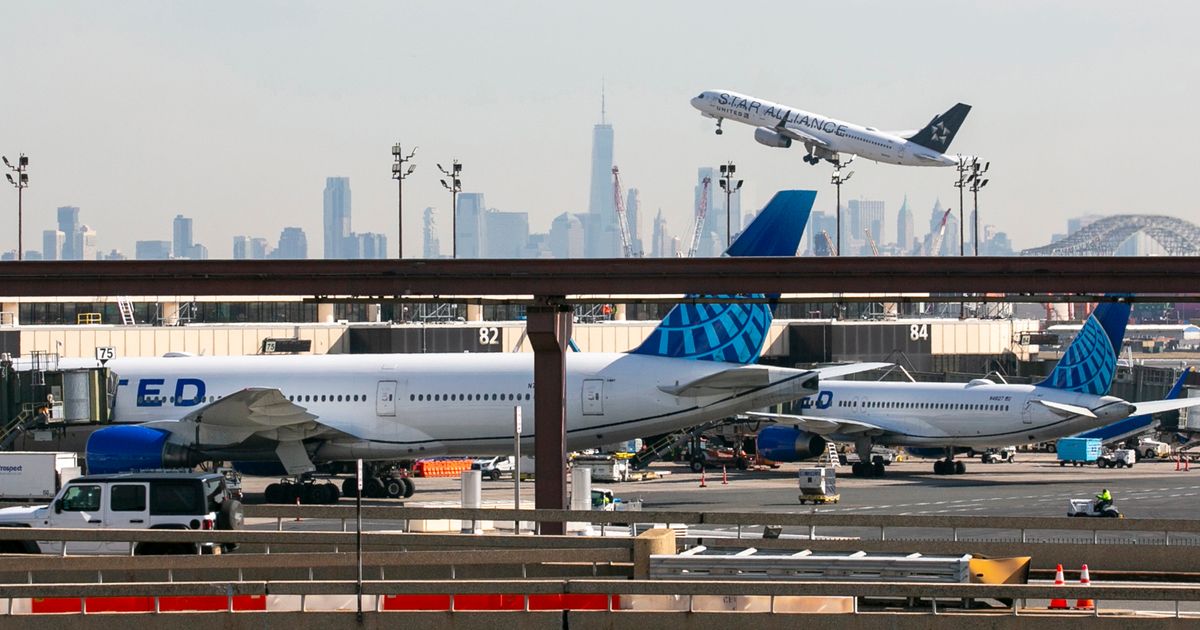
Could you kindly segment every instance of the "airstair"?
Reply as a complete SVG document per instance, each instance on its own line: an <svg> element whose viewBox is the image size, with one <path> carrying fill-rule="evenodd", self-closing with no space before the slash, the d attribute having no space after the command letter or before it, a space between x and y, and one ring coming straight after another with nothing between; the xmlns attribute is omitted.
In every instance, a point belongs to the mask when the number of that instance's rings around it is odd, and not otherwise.
<svg viewBox="0 0 1200 630"><path fill-rule="evenodd" d="M117 303L121 318L122 324L128 326L132 326L136 325L136 320L132 303L128 297L119 297Z"/></svg>
<svg viewBox="0 0 1200 630"><path fill-rule="evenodd" d="M836 468L840 466L840 457L837 449L837 445L833 442L827 442L825 451L821 455L818 460L818 467L825 467Z"/></svg>
<svg viewBox="0 0 1200 630"><path fill-rule="evenodd" d="M634 469L643 469L651 463L659 459L676 447L708 430L724 424L727 419L719 419L694 427L666 435L656 442L636 454L629 462Z"/></svg>

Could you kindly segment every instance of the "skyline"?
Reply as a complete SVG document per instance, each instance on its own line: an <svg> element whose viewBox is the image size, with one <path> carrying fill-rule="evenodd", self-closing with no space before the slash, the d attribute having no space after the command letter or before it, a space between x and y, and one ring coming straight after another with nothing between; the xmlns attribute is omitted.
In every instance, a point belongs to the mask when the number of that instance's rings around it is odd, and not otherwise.
<svg viewBox="0 0 1200 630"><path fill-rule="evenodd" d="M405 253L421 252L422 209L437 208L444 251L449 245L449 195L440 188L434 164L462 160L464 191L485 193L491 208L530 213L531 229L544 232L556 215L588 211L592 128L599 120L602 83L624 187L639 189L643 232L661 208L675 236L688 230L697 167L735 161L744 180L742 212L756 210L778 188L817 189L817 210L834 210L829 167L804 165L801 151L771 149L754 143L750 129L730 129L718 138L687 102L704 89L726 88L883 129L915 128L958 100L974 106L952 149L992 161L992 183L980 196L980 222L1008 233L1017 249L1047 244L1072 216L1125 213L1196 215L1184 186L1196 133L1189 113L1200 56L1187 29L1200 9L1168 3L1144 11L1111 2L964 6L934 1L895 6L856 2L794 12L854 26L852 35L806 29L802 48L790 37L763 37L763 15L778 13L778 5L746 6L734 14L715 2L617 3L597 7L414 3L339 6L217 3L199 6L136 2L109 7L73 2L9 7L0 32L19 55L0 135L0 154L29 154L31 186L25 190L25 245L32 250L60 206L79 206L102 241L102 250L133 251L133 241L161 238L176 213L195 219L195 240L210 245L212 258L231 256L233 234L276 235L285 225L321 233L319 191L331 173L354 179L356 228L395 237L395 190L390 174L392 142L419 147L415 177L405 182ZM953 169L921 169L858 162L842 199L879 199L896 209L907 194L910 207L957 206ZM16 193L0 196L0 251L16 248Z"/></svg>

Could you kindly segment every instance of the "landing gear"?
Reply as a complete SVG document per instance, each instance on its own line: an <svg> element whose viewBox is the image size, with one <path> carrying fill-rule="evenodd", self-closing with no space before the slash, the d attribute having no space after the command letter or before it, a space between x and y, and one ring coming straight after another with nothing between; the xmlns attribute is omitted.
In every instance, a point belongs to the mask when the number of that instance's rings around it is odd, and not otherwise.
<svg viewBox="0 0 1200 630"><path fill-rule="evenodd" d="M723 119L718 117L716 120L716 126L715 135L722 135L723 133L722 125Z"/></svg>
<svg viewBox="0 0 1200 630"><path fill-rule="evenodd" d="M934 466L934 473L940 475L947 475L964 474L966 470L965 462L953 460L953 448L948 448L947 451L946 459L935 461Z"/></svg>
<svg viewBox="0 0 1200 630"><path fill-rule="evenodd" d="M860 461L851 466L854 477L869 477L880 478L885 475L885 466L881 457L871 457L872 443L869 439L856 441L855 445L855 449Z"/></svg>
<svg viewBox="0 0 1200 630"><path fill-rule="evenodd" d="M286 479L268 485L264 491L264 498L267 503L284 504L294 504L298 502L302 504L335 504L339 501L341 493L336 485L332 483L317 483L310 477L305 476L298 481Z"/></svg>
<svg viewBox="0 0 1200 630"><path fill-rule="evenodd" d="M363 491L362 496L366 498L411 498L415 492L415 483L401 471L394 466L388 465L377 466L367 465L364 470ZM343 497L352 498L356 496L356 479L352 477L342 481L341 493Z"/></svg>

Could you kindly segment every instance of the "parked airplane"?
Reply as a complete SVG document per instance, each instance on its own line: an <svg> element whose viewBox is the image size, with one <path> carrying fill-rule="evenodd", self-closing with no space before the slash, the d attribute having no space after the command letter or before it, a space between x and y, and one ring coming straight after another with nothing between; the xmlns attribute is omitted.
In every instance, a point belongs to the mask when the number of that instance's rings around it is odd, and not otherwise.
<svg viewBox="0 0 1200 630"><path fill-rule="evenodd" d="M1050 440L1113 423L1129 417L1200 405L1200 398L1132 403L1107 394L1112 381L1130 309L1127 303L1103 303L1093 313L1048 377L1034 385L997 384L987 379L975 379L966 384L822 381L820 394L800 401L801 415L750 412L746 415L778 421L758 433L758 452L773 461L798 461L823 450L826 439L854 443L861 462L853 467L855 475L883 476L883 463L869 463L873 444L943 450L947 458L934 463L935 474L962 474L966 464L953 460L955 447L986 448Z"/></svg>
<svg viewBox="0 0 1200 630"><path fill-rule="evenodd" d="M511 448L513 407L520 406L526 419L533 416L533 355L528 353L428 354L134 358L109 360L108 365L120 380L112 420L129 424L98 429L89 438L85 456L90 473L192 465L200 461L221 460L280 463L289 475L304 475L323 462L411 459L441 455L505 453ZM873 364L802 370L755 365L771 322L770 306L728 296L731 302L678 304L640 346L628 353L568 353L566 360L566 425L568 449L581 449L675 430L816 393L819 378L879 367ZM732 256L794 256L815 197L813 191L780 191L726 253ZM527 431L522 438L531 447L535 435Z"/></svg>
<svg viewBox="0 0 1200 630"><path fill-rule="evenodd" d="M961 158L945 154L971 107L960 102L918 130L889 132L862 126L730 91L710 89L691 99L691 103L703 116L716 119L716 134L723 134L722 121L730 119L755 127L754 139L761 144L777 148L788 148L795 142L802 143L807 151L804 161L814 165L823 159L835 164L841 163L840 154L845 153L860 156L877 162L913 166L955 166Z"/></svg>
<svg viewBox="0 0 1200 630"><path fill-rule="evenodd" d="M1149 430L1153 424L1154 420L1152 413L1128 417L1118 422L1081 433L1072 437L1100 439L1103 444L1112 444L1122 442ZM1192 368L1186 366L1165 398L1169 400L1178 399Z"/></svg>

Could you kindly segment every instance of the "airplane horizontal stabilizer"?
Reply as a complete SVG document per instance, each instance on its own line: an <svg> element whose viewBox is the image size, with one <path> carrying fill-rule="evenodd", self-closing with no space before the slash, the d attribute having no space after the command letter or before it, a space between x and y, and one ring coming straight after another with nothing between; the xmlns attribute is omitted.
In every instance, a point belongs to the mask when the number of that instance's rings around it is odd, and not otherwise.
<svg viewBox="0 0 1200 630"><path fill-rule="evenodd" d="M836 365L832 365L813 368L813 371L817 372L821 379L832 379L852 374L891 367L894 363L880 362L861 362Z"/></svg>
<svg viewBox="0 0 1200 630"><path fill-rule="evenodd" d="M1057 414L1067 417L1079 416L1093 418L1097 417L1091 409L1079 406L1043 400L1037 400L1036 402L1041 404Z"/></svg>
<svg viewBox="0 0 1200 630"><path fill-rule="evenodd" d="M1171 399L1133 403L1135 409L1133 414L1152 414L1159 413L1198 406L1200 406L1200 398L1186 398L1182 399Z"/></svg>
<svg viewBox="0 0 1200 630"><path fill-rule="evenodd" d="M859 421L839 418L804 416L799 415L762 412L748 412L744 415L757 419L770 420L778 423L793 424L802 429L819 435L842 434L858 434L862 433L875 435L885 433L884 429L876 425Z"/></svg>

